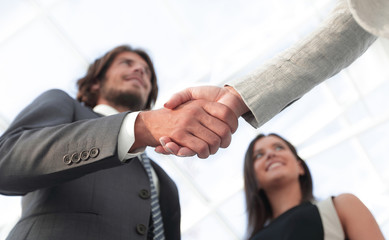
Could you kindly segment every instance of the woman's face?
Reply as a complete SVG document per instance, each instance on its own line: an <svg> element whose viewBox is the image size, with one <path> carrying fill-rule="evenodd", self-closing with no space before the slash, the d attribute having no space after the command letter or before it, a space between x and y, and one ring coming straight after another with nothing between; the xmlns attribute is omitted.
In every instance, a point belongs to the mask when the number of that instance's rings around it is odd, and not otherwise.
<svg viewBox="0 0 389 240"><path fill-rule="evenodd" d="M289 183L294 181L298 181L299 175L304 175L304 170L301 164L297 159L288 146L283 140L275 136L268 136L258 139L253 147L254 169L258 184L258 186L266 191L267 189Z"/></svg>

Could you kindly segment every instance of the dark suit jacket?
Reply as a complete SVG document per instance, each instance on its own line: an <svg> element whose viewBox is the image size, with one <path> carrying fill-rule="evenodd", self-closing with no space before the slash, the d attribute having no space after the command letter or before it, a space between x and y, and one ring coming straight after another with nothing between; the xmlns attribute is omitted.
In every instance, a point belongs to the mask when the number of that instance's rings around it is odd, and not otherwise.
<svg viewBox="0 0 389 240"><path fill-rule="evenodd" d="M139 160L135 158L124 164L117 157L117 138L125 113L105 117L101 117L60 90L51 90L44 93L18 115L7 131L0 138L0 193L7 195L22 195L22 217L6 239L54 240L68 239L93 240L146 239L150 216L150 184L146 173ZM180 209L177 188L173 181L156 163L151 162L160 180L160 202L164 225L166 239L180 239Z"/></svg>

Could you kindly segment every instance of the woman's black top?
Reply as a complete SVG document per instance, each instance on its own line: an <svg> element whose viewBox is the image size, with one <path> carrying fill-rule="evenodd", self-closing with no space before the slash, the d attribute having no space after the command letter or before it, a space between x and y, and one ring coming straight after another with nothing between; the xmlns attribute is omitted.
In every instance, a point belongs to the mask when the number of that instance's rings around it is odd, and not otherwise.
<svg viewBox="0 0 389 240"><path fill-rule="evenodd" d="M317 206L309 202L305 202L295 207L290 209L282 214L268 225L257 233L254 236L251 240L320 240L324 239L324 233L322 221L318 210Z"/></svg>

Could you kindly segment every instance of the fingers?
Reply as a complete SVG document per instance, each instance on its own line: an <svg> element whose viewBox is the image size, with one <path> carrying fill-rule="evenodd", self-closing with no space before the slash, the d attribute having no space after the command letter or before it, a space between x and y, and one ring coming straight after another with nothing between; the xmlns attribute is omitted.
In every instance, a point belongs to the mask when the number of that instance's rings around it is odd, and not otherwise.
<svg viewBox="0 0 389 240"><path fill-rule="evenodd" d="M199 158L206 158L210 155L216 153L220 147L226 148L230 143L232 131L236 131L237 123L236 117L232 111L227 107L220 103L203 100L195 100L184 103L172 110L166 108L145 112L141 112L138 116L135 126L135 141L134 145L140 146L158 146L160 137L167 136L164 146L156 148L156 151L165 154L170 153L181 156L192 156L196 153Z"/></svg>
<svg viewBox="0 0 389 240"><path fill-rule="evenodd" d="M176 154L171 153L170 150L166 151L164 147L160 146L158 146L154 149L155 151L156 152L160 154L169 155L173 154L173 155L181 157L188 157L195 156L196 154L196 153L188 148L184 147L180 147L177 145L179 148L179 149ZM172 142L170 142L174 144L176 143Z"/></svg>
<svg viewBox="0 0 389 240"><path fill-rule="evenodd" d="M238 126L238 119L234 112L228 107L223 104L214 102L208 102L204 105L204 109L208 112L207 113L220 120L227 124L229 127L231 132L233 133L237 130Z"/></svg>
<svg viewBox="0 0 389 240"><path fill-rule="evenodd" d="M213 105L214 107L209 106L208 113L218 118L223 121L229 125L233 134L236 131L238 124L237 118L241 115L241 111L246 112L247 106L246 106L240 102L237 96L241 97L240 96L234 89L230 90L230 88L222 88L214 86L202 86L196 87L188 88L184 90L173 95L169 101L165 103L164 107L169 109L173 109L177 107L182 104L191 100L197 100L202 99L211 102L217 102L227 106L228 107L223 107L220 105ZM235 91L235 95L231 92Z"/></svg>
<svg viewBox="0 0 389 240"><path fill-rule="evenodd" d="M216 102L210 102L202 101L203 105L203 109L209 114L202 119L202 124L206 129L199 128L195 131L198 132L193 135L202 134L198 136L209 144L210 152L212 154L216 153L218 148L220 147L224 148L228 147L231 141L231 133L233 133L237 130L238 124L238 120L236 115L231 109L224 105ZM188 89L174 95L168 103L172 105L169 106L175 106L175 103L179 103L182 99L184 101L189 99L192 93L191 89ZM220 142L217 141L216 136L206 132L208 129L215 133L219 138ZM226 124L230 128L228 129L226 128ZM216 145L220 144L220 146Z"/></svg>
<svg viewBox="0 0 389 240"><path fill-rule="evenodd" d="M238 120L236 116L232 110L222 104L214 102L205 102L203 106L204 110L208 113L203 117L205 118L200 119L201 123L205 129L203 129L204 133L200 132L201 128L197 134L204 134L204 136L198 135L200 137L209 144L211 155L217 152L216 146L223 148L230 146L232 134L237 129L238 125ZM207 131L210 131L216 134L215 136L210 135ZM217 142L217 139L214 139L214 137L218 137L220 142Z"/></svg>
<svg viewBox="0 0 389 240"><path fill-rule="evenodd" d="M188 157L196 155L196 153L190 149L186 147L181 147L176 155L182 157L180 156L184 157Z"/></svg>
<svg viewBox="0 0 389 240"><path fill-rule="evenodd" d="M228 147L231 141L231 136L232 134L230 129L228 125L222 121L216 118L212 118L208 117L201 120L204 129L199 129L199 130L196 136L198 136L208 143L210 147L210 151L212 155L213 154L216 153L219 147L225 148Z"/></svg>
<svg viewBox="0 0 389 240"><path fill-rule="evenodd" d="M169 152L179 156L193 156L196 152L199 158L205 158L212 154L216 153L220 147L224 148L228 147L231 141L231 131L236 130L238 123L235 115L229 108L219 103L200 100L187 103L186 105L198 106L198 108L194 108L187 112L187 115L191 117L181 121L181 124L188 127L186 132L190 135L183 136L174 136L174 139L166 137L159 138L165 153ZM223 118L226 122L219 120ZM177 111L181 109L178 107ZM193 123L194 120L197 123ZM181 146L187 146L185 148Z"/></svg>
<svg viewBox="0 0 389 240"><path fill-rule="evenodd" d="M160 144L159 146L155 147L154 151L160 154L169 155L173 153L169 153L171 152L165 150Z"/></svg>
<svg viewBox="0 0 389 240"><path fill-rule="evenodd" d="M194 109L193 112L187 113L194 119L199 120L200 125L193 128L188 129L189 133L198 138L202 140L208 145L209 149L209 154L215 154L220 147L226 148L230 145L231 139L232 131L236 131L238 123L237 118L231 109L222 104L215 102L210 102L203 100L194 100L186 104L191 104L195 106L199 106L199 109ZM182 145L187 147L200 154L200 156L207 154L201 145ZM200 148L200 150L196 150L196 148ZM201 144L199 141L197 144ZM202 153L198 152L201 151ZM189 121L188 124L189 127Z"/></svg>
<svg viewBox="0 0 389 240"><path fill-rule="evenodd" d="M181 131L176 134L172 134L171 140L179 146L184 146L189 149L195 152L199 158L206 158L210 155L216 153L219 148L221 143L221 139L213 132L208 129L198 122L196 124L192 124L193 128L189 125L185 124L187 126L186 131ZM178 148L172 143L166 143L165 147L168 147L170 151L177 154L186 155L191 155L187 150Z"/></svg>
<svg viewBox="0 0 389 240"><path fill-rule="evenodd" d="M170 143L169 138L162 138L163 141L166 140L165 151L170 151L174 154L179 155L193 155L194 151L199 158L207 158L210 154L215 154L223 142L223 146L228 145L231 137L231 132L230 128L227 124L208 113L203 107L209 102L202 100L197 100L195 101L191 101L181 105L173 110L169 110L175 115L174 122L169 122L170 127L174 130L172 132L169 136L174 143ZM208 127L209 125L213 127Z"/></svg>
<svg viewBox="0 0 389 240"><path fill-rule="evenodd" d="M188 112L189 116L193 116L194 122L199 121L193 125L193 121L182 122L186 127L187 135L175 136L175 138L168 138L161 148L156 148L156 151L160 151L165 154L169 153L182 156L187 155L194 155L195 152L200 158L204 158L216 153L219 147L226 148L231 142L231 135L237 130L238 124L238 117L242 114L234 108L243 108L235 103L237 98L234 94L224 88L213 86L200 86L186 89L173 95L164 106L167 109L178 109L186 104L192 104L197 105L202 108L205 112Z"/></svg>
<svg viewBox="0 0 389 240"><path fill-rule="evenodd" d="M164 136L159 139L160 142L162 147L166 153L174 154L174 155L178 156L187 157L196 155L196 152L195 152L190 149L189 148L180 146L172 141L169 137Z"/></svg>
<svg viewBox="0 0 389 240"><path fill-rule="evenodd" d="M170 149L167 145L166 147L166 143L169 143L173 141L169 138L170 137L164 136L159 139L159 140L161 144L161 146L164 150L165 151L171 154L177 155L179 146L176 143L176 146L170 146Z"/></svg>
<svg viewBox="0 0 389 240"><path fill-rule="evenodd" d="M196 155L196 152L186 147L182 147L175 143L168 137L164 136L165 137L161 137L160 140L161 145L156 147L155 150L158 153L167 155L172 154L181 157L188 157Z"/></svg>
<svg viewBox="0 0 389 240"><path fill-rule="evenodd" d="M173 109L182 104L191 100L197 100L202 99L204 100L216 102L222 98L225 93L227 93L228 92L224 89L220 87L214 86L200 86L198 87L194 87L188 88L173 95L164 105L164 107L169 109Z"/></svg>
<svg viewBox="0 0 389 240"><path fill-rule="evenodd" d="M196 152L186 147L182 147L173 142L168 142L163 148L165 149L163 150L170 152L170 153L180 157L188 157L196 155Z"/></svg>
<svg viewBox="0 0 389 240"><path fill-rule="evenodd" d="M211 122L211 124L214 124L214 122L218 122L215 124L222 124L218 126L212 125L212 127L208 127L207 125L201 125L197 127L196 131L191 131L191 133L199 139L200 139L206 144L207 148L203 147L200 142L197 143L199 147L200 155L205 156L199 158L205 158L216 153L221 146L221 143L226 144L225 142L231 140L231 133L228 126L219 120L215 118L207 119L207 122ZM189 148L195 149L197 146L188 145ZM216 132L219 131L219 133Z"/></svg>
<svg viewBox="0 0 389 240"><path fill-rule="evenodd" d="M189 87L188 89L186 89L173 95L164 105L164 107L169 109L173 109L182 104L193 99L190 89Z"/></svg>

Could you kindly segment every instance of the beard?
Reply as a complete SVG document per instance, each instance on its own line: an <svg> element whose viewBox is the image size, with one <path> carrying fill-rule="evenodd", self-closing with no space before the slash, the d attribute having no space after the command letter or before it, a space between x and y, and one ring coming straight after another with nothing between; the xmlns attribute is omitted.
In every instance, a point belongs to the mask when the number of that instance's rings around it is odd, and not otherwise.
<svg viewBox="0 0 389 240"><path fill-rule="evenodd" d="M123 90L111 88L103 85L100 91L100 95L114 106L127 108L132 111L138 111L143 110L145 106L145 102L142 99L142 97L139 92L132 90L123 91Z"/></svg>

